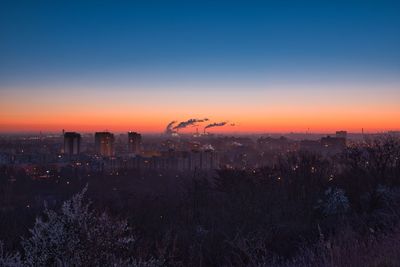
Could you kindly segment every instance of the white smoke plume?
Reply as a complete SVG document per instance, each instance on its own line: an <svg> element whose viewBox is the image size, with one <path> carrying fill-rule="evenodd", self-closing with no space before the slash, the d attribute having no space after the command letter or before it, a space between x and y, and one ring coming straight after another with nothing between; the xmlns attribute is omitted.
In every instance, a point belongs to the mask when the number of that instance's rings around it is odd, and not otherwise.
<svg viewBox="0 0 400 267"><path fill-rule="evenodd" d="M171 134L175 132L173 129L174 124L178 122L176 121L172 121L166 126L165 133L166 134Z"/></svg>
<svg viewBox="0 0 400 267"><path fill-rule="evenodd" d="M217 123L213 123L209 124L203 128L205 129L203 130L214 127L219 127L224 126L228 123L226 122L221 122Z"/></svg>
<svg viewBox="0 0 400 267"><path fill-rule="evenodd" d="M224 122L214 123L208 124L208 125L204 127L204 134L206 130L206 129L216 127L221 127L226 125L230 122L226 121ZM235 123L230 123L229 126L235 126Z"/></svg>
<svg viewBox="0 0 400 267"><path fill-rule="evenodd" d="M205 119L190 119L186 121L181 122L177 125L172 128L175 130L177 130L188 127L189 126L195 125L197 123L208 121L208 118L203 118Z"/></svg>

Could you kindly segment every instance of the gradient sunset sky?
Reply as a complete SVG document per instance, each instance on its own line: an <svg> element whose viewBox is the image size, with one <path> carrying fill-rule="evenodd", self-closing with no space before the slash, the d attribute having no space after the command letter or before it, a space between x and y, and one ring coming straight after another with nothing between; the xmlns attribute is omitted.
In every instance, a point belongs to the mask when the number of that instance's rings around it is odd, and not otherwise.
<svg viewBox="0 0 400 267"><path fill-rule="evenodd" d="M343 129L350 132L400 130L400 1L277 1L17 1L1 0L0 5L0 132L37 131L93 131L102 130L119 131L162 132L169 121L208 117L211 122L230 121L237 125L217 128L213 131L240 132L306 132L330 132Z"/></svg>

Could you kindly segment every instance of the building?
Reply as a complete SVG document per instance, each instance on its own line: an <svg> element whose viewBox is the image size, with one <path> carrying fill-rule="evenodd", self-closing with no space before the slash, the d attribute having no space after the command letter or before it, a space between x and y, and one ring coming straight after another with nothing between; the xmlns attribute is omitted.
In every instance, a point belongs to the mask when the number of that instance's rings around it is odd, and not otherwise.
<svg viewBox="0 0 400 267"><path fill-rule="evenodd" d="M73 132L65 132L64 135L64 154L71 156L74 155L79 155L80 152L81 136L79 133Z"/></svg>
<svg viewBox="0 0 400 267"><path fill-rule="evenodd" d="M336 131L336 137L338 138L342 138L347 139L347 131Z"/></svg>
<svg viewBox="0 0 400 267"><path fill-rule="evenodd" d="M313 153L317 153L317 154L321 152L322 147L320 142L316 140L301 140L299 143L299 150L303 151L307 151Z"/></svg>
<svg viewBox="0 0 400 267"><path fill-rule="evenodd" d="M140 134L136 132L128 132L128 152L131 153L138 154L141 152L141 148L142 138L141 134Z"/></svg>
<svg viewBox="0 0 400 267"><path fill-rule="evenodd" d="M114 145L115 139L113 134L109 132L96 132L95 135L95 149L96 153L102 156L106 157L110 157L114 155Z"/></svg>
<svg viewBox="0 0 400 267"><path fill-rule="evenodd" d="M400 131L388 131L388 135L396 137L400 137Z"/></svg>
<svg viewBox="0 0 400 267"><path fill-rule="evenodd" d="M146 157L141 156L133 157L128 160L127 167L129 169L156 170L171 171L175 171L184 172L197 170L200 171L213 171L219 168L220 163L219 156L215 151L209 150L204 151L171 151L165 152L158 156Z"/></svg>
<svg viewBox="0 0 400 267"><path fill-rule="evenodd" d="M323 150L324 153L325 151L325 154L330 154L330 155L338 153L341 153L346 147L346 138L342 137L334 137L329 136L321 138L321 143Z"/></svg>
<svg viewBox="0 0 400 267"><path fill-rule="evenodd" d="M280 138L264 137L259 138L257 141L258 148L264 151L286 151L292 148L293 144L292 143L288 138L281 136Z"/></svg>

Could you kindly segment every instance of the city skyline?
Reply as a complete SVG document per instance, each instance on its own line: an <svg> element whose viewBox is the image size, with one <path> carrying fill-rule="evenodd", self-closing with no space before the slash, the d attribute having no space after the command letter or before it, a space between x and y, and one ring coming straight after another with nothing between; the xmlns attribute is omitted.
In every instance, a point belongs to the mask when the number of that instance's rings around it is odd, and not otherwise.
<svg viewBox="0 0 400 267"><path fill-rule="evenodd" d="M213 0L135 0L123 1L101 0L0 0L0 267L51 266L115 266L178 267L187 266L356 267L400 266L400 32L400 0Z"/></svg>
<svg viewBox="0 0 400 267"><path fill-rule="evenodd" d="M117 5L107 1L95 5L88 2L25 2L3 1L0 5L0 33L2 37L0 44L0 132L58 132L62 129L81 132L109 130L114 132L134 130L145 133L160 133L171 120L183 121L193 118L208 118L213 122L231 121L235 126L220 127L209 131L226 133L295 132L332 132L342 129L352 132L379 132L400 129L399 119L400 83L400 19L398 15L400 4L395 1L352 1L329 3L314 1L281 3L269 1L260 3L228 2L208 3L175 1L167 3L130 2ZM194 133L196 128L186 129Z"/></svg>

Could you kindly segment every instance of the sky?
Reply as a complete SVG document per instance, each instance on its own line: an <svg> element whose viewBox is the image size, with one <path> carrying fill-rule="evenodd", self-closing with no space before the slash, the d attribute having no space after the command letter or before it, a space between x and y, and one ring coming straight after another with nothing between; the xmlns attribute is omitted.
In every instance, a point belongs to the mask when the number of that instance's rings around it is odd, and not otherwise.
<svg viewBox="0 0 400 267"><path fill-rule="evenodd" d="M94 131L103 130L120 131L161 132L170 121L194 118L209 118L210 122L230 121L236 125L212 129L221 132L330 132L343 129L351 132L400 130L400 1L350 1L116 1L15 1L1 0L0 5L0 132L59 131Z"/></svg>

